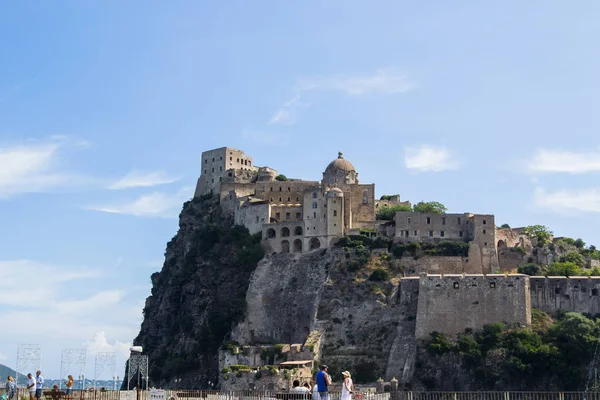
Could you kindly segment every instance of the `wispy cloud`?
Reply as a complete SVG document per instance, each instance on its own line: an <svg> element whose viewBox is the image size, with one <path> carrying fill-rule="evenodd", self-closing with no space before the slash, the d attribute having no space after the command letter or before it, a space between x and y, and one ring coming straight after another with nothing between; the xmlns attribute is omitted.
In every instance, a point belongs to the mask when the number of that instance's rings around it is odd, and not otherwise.
<svg viewBox="0 0 600 400"><path fill-rule="evenodd" d="M394 69L378 69L374 73L365 75L334 75L317 77L303 78L298 80L294 88L294 93L293 97L285 102L269 120L268 124L292 124L296 122L298 113L300 109L310 107L312 103L301 100L301 96L306 97L307 92L314 92L318 91L327 92L341 92L351 96L357 96L375 94L394 94L407 92L416 88L416 83L406 74Z"/></svg>
<svg viewBox="0 0 600 400"><path fill-rule="evenodd" d="M561 150L539 149L533 158L528 164L528 171L535 173L564 173L579 174L600 171L600 149L589 151L576 152L576 151Z"/></svg>
<svg viewBox="0 0 600 400"><path fill-rule="evenodd" d="M44 144L36 142L29 142L23 145L17 145L0 148L0 198L6 198L25 193L36 193L48 191L60 187L69 187L90 184L94 180L61 170L59 152L66 144L66 137L59 136Z"/></svg>
<svg viewBox="0 0 600 400"><path fill-rule="evenodd" d="M600 190L595 188L571 190L563 189L550 192L542 188L537 187L534 192L534 202L536 206L561 214L588 213L600 213Z"/></svg>
<svg viewBox="0 0 600 400"><path fill-rule="evenodd" d="M297 114L298 110L302 108L306 108L310 107L310 103L300 101L300 94L296 93L290 100L286 101L276 113L271 118L268 123L269 125L276 124L292 124L296 122Z"/></svg>
<svg viewBox="0 0 600 400"><path fill-rule="evenodd" d="M140 196L135 199L110 205L100 205L84 207L86 209L110 213L125 214L142 217L176 218L181 209L182 204L190 198L194 188L186 187L175 193L156 192Z"/></svg>
<svg viewBox="0 0 600 400"><path fill-rule="evenodd" d="M451 151L444 147L438 147L427 145L422 145L415 147L405 147L404 152L405 152L404 159L406 168L420 172L441 172L441 171L457 169L460 165L460 163Z"/></svg>
<svg viewBox="0 0 600 400"><path fill-rule="evenodd" d="M118 181L110 185L108 189L122 189L140 187L151 187L159 185L173 183L179 180L180 178L168 176L164 171L148 172L144 172L133 170Z"/></svg>
<svg viewBox="0 0 600 400"><path fill-rule="evenodd" d="M300 79L295 87L297 92L316 90L340 91L353 96L373 94L377 93L386 94L391 94L407 92L416 88L416 83L410 79L408 75L394 69L378 69L374 73L366 75L350 76L337 75L321 77Z"/></svg>

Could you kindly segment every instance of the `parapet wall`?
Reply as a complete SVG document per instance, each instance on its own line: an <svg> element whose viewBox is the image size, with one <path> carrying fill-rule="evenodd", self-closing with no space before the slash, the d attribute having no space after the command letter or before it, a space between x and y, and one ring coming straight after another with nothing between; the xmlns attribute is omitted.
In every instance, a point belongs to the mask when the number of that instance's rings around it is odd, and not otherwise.
<svg viewBox="0 0 600 400"><path fill-rule="evenodd" d="M467 328L480 329L487 324L501 322L531 325L531 309L528 277L524 275L493 275L433 275L421 276L419 287L419 297L417 313L416 336L419 340L427 338L431 332L436 331L452 336L462 332Z"/></svg>
<svg viewBox="0 0 600 400"><path fill-rule="evenodd" d="M593 315L600 313L600 277L530 277L531 306L548 313L553 314L560 310L583 313L587 313Z"/></svg>

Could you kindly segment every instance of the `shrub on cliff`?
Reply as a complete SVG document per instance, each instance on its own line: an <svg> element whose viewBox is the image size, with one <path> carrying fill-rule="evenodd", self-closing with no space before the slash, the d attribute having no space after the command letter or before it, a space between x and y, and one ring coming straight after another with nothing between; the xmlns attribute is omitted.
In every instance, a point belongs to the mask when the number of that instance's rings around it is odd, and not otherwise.
<svg viewBox="0 0 600 400"><path fill-rule="evenodd" d="M524 274L532 276L539 276L541 271L541 269L539 265L532 263L526 263L528 264L519 265L517 269L517 273Z"/></svg>
<svg viewBox="0 0 600 400"><path fill-rule="evenodd" d="M385 281L389 280L389 272L386 270L382 268L378 268L373 271L369 277L370 282L371 281Z"/></svg>
<svg viewBox="0 0 600 400"><path fill-rule="evenodd" d="M562 390L584 390L587 380L587 369L594 356L594 351L600 343L600 321L590 319L578 313L564 313L553 324L546 314L534 310L534 329L505 324L489 324L479 331L462 334L456 341L450 341L443 335L433 331L427 348L430 353L439 355L451 351L459 354L463 365L481 384L483 389L494 389L498 385L547 390L551 387Z"/></svg>
<svg viewBox="0 0 600 400"><path fill-rule="evenodd" d="M280 181L288 181L288 179L285 175L281 174L280 174L275 177L275 180Z"/></svg>

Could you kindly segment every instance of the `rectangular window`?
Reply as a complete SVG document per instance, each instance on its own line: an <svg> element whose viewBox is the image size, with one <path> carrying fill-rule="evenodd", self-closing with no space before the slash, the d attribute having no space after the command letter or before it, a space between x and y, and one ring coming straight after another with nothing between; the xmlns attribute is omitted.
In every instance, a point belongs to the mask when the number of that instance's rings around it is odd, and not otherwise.
<svg viewBox="0 0 600 400"><path fill-rule="evenodd" d="M460 225L461 223L461 218L459 217L457 217L457 224Z"/></svg>
<svg viewBox="0 0 600 400"><path fill-rule="evenodd" d="M444 217L442 217L442 225L446 225L446 218Z"/></svg>
<svg viewBox="0 0 600 400"><path fill-rule="evenodd" d="M204 173L205 174L207 174L207 170L205 168Z"/></svg>
<svg viewBox="0 0 600 400"><path fill-rule="evenodd" d="M337 210L333 210L333 216L337 216Z"/></svg>
<svg viewBox="0 0 600 400"><path fill-rule="evenodd" d="M445 232L444 231L440 231L440 236L443 237L445 236Z"/></svg>
<svg viewBox="0 0 600 400"><path fill-rule="evenodd" d="M211 179L211 182L214 183L214 179L215 178Z"/></svg>
<svg viewBox="0 0 600 400"><path fill-rule="evenodd" d="M237 163L240 163L238 162L240 161L238 157L236 160Z"/></svg>
<svg viewBox="0 0 600 400"><path fill-rule="evenodd" d="M207 165L208 159L203 160L205 161L205 165L206 163Z"/></svg>
<svg viewBox="0 0 600 400"><path fill-rule="evenodd" d="M278 221L281 217L280 213L276 213L276 218Z"/></svg>
<svg viewBox="0 0 600 400"><path fill-rule="evenodd" d="M431 223L431 218L429 217L426 218L426 223L429 224Z"/></svg>
<svg viewBox="0 0 600 400"><path fill-rule="evenodd" d="M414 230L414 236L418 236L417 231L418 230Z"/></svg>
<svg viewBox="0 0 600 400"><path fill-rule="evenodd" d="M222 181L222 177L219 177L219 181L221 182Z"/></svg>
<svg viewBox="0 0 600 400"><path fill-rule="evenodd" d="M317 219L315 218L318 218L316 216L316 212L313 212L313 218Z"/></svg>
<svg viewBox="0 0 600 400"><path fill-rule="evenodd" d="M220 165L220 171L224 170L223 169L222 165L221 167Z"/></svg>
<svg viewBox="0 0 600 400"><path fill-rule="evenodd" d="M301 213L297 212L299 213L296 213L296 219L299 220L301 219Z"/></svg>
<svg viewBox="0 0 600 400"><path fill-rule="evenodd" d="M429 231L429 236L432 237L433 237L433 231Z"/></svg>
<svg viewBox="0 0 600 400"><path fill-rule="evenodd" d="M410 224L411 222L411 217L407 217L407 224Z"/></svg>
<svg viewBox="0 0 600 400"><path fill-rule="evenodd" d="M459 231L459 237L463 237L463 231Z"/></svg>
<svg viewBox="0 0 600 400"><path fill-rule="evenodd" d="M215 158L212 158L212 162L216 161L215 160Z"/></svg>
<svg viewBox="0 0 600 400"><path fill-rule="evenodd" d="M484 228L483 233L484 234L486 234L486 230Z"/></svg>
<svg viewBox="0 0 600 400"><path fill-rule="evenodd" d="M409 231L407 231L409 230L405 231L405 235L408 239L409 235Z"/></svg>
<svg viewBox="0 0 600 400"><path fill-rule="evenodd" d="M256 223L260 222L259 221L259 216L256 216Z"/></svg>
<svg viewBox="0 0 600 400"><path fill-rule="evenodd" d="M232 157L230 157L230 161L232 161Z"/></svg>
<svg viewBox="0 0 600 400"><path fill-rule="evenodd" d="M289 220L291 217L291 213L287 212L286 213L286 217L285 218Z"/></svg>
<svg viewBox="0 0 600 400"><path fill-rule="evenodd" d="M221 155L220 158L221 161L223 159Z"/></svg>
<svg viewBox="0 0 600 400"><path fill-rule="evenodd" d="M486 224L486 220L483 220L483 224Z"/></svg>

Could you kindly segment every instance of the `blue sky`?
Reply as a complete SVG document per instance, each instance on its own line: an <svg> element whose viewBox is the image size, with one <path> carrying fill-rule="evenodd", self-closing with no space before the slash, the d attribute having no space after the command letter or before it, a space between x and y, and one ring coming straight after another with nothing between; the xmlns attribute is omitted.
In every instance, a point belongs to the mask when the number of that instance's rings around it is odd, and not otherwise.
<svg viewBox="0 0 600 400"><path fill-rule="evenodd" d="M339 150L356 166L361 183L376 183L377 195L399 192L404 200L439 200L453 212L495 213L497 224L523 225L546 224L558 235L577 237L600 246L596 225L600 224L600 145L597 132L600 126L599 1L352 1L105 1L3 2L0 7L0 308L3 322L0 362L14 366L19 343L40 343L46 376L58 376L62 348L88 348L88 376L93 376L93 354L98 351L117 351L119 368L125 360L124 351L137 333L151 273L160 268L166 243L176 232L180 205L193 194L203 150L224 146L236 147L253 156L256 165L268 165L291 177L317 179Z"/></svg>

